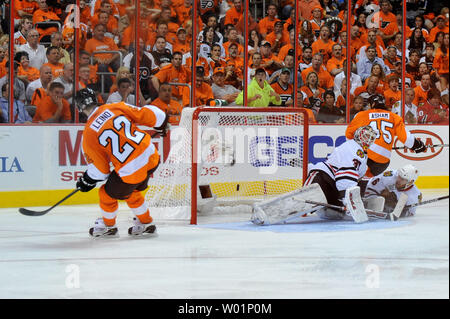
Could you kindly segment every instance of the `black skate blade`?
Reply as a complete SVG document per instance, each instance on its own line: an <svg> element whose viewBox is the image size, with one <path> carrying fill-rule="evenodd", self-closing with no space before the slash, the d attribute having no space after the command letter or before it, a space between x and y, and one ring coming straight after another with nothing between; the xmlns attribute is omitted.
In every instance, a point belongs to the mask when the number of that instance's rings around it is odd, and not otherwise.
<svg viewBox="0 0 450 319"><path fill-rule="evenodd" d="M133 238L143 238L156 237L158 236L155 225L149 225L142 233L136 234L131 234L129 229L129 236Z"/></svg>

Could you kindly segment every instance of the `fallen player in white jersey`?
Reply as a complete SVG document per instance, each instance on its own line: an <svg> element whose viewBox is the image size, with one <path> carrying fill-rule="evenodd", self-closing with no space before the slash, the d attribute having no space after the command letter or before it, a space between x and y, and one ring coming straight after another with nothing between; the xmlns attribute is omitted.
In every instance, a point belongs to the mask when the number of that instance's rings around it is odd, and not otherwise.
<svg viewBox="0 0 450 319"><path fill-rule="evenodd" d="M283 222L299 212L306 214L314 212L324 219L342 219L347 215L352 217L355 222L360 223L368 220L359 192L358 181L365 175L367 168L367 150L376 138L376 133L372 127L364 126L357 129L353 140L348 140L333 150L325 161L312 166L302 189L268 200L254 204L251 221L258 225L264 225ZM323 202L326 204L319 207L312 202ZM340 209L329 207L334 206Z"/></svg>
<svg viewBox="0 0 450 319"><path fill-rule="evenodd" d="M422 195L420 191L414 183L418 177L419 172L417 168L409 164L398 170L388 170L381 174L371 178L368 183L365 192L363 201L365 202L381 196L384 200L384 207L383 211L388 213L392 212L402 194L408 195L407 196L406 206L402 210L400 217L406 217L415 215L416 207L410 207L422 201Z"/></svg>

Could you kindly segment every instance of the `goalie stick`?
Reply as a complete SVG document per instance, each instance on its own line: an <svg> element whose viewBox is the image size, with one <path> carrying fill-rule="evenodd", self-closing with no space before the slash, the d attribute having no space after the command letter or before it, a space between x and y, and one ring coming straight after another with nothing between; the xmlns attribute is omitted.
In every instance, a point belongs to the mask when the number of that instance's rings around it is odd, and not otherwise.
<svg viewBox="0 0 450 319"><path fill-rule="evenodd" d="M432 145L425 145L426 148L443 147L449 147L450 144L436 144ZM400 146L396 147L392 147L392 150L394 150L409 149L405 146Z"/></svg>
<svg viewBox="0 0 450 319"><path fill-rule="evenodd" d="M58 202L51 207L43 211L35 211L24 208L20 208L19 211L22 214L28 216L41 216L46 214L54 208L79 191L78 187L77 189L73 190L73 191Z"/></svg>

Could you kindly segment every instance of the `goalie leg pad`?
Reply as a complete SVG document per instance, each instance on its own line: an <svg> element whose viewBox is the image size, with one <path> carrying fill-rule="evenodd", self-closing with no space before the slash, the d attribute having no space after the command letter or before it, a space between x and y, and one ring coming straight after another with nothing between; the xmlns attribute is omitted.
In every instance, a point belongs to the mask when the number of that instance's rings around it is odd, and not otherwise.
<svg viewBox="0 0 450 319"><path fill-rule="evenodd" d="M333 220L340 220L344 218L345 216L346 215L342 212L337 211L333 209L325 207L321 207L323 208L319 208L315 213L322 219Z"/></svg>
<svg viewBox="0 0 450 319"><path fill-rule="evenodd" d="M385 198L381 196L370 196L372 197L367 197L363 199L363 203L365 208L370 210L382 212L384 209L385 202Z"/></svg>
<svg viewBox="0 0 450 319"><path fill-rule="evenodd" d="M288 218L299 213L299 212L308 211L313 207L313 205L305 203L305 200L320 202L326 202L326 198L318 184L311 184L300 189L254 204L253 207L251 220L254 224L261 225L266 225L283 223Z"/></svg>
<svg viewBox="0 0 450 319"><path fill-rule="evenodd" d="M345 194L344 203L349 214L353 219L357 223L362 223L368 221L368 217L363 204L360 194L360 188L357 186L347 189Z"/></svg>

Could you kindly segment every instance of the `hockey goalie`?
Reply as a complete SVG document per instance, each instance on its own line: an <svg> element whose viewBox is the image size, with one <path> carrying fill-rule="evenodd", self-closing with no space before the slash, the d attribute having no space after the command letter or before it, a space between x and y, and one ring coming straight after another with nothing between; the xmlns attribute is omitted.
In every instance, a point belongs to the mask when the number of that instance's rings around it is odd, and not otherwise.
<svg viewBox="0 0 450 319"><path fill-rule="evenodd" d="M343 219L349 215L357 224L367 221L368 217L363 204L357 182L365 175L367 168L367 151L376 138L376 133L371 126L364 126L357 129L353 139L348 140L333 150L326 160L311 166L303 188L294 191L253 205L251 221L257 225L266 225L284 223L295 217L315 212L321 219Z"/></svg>

